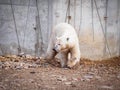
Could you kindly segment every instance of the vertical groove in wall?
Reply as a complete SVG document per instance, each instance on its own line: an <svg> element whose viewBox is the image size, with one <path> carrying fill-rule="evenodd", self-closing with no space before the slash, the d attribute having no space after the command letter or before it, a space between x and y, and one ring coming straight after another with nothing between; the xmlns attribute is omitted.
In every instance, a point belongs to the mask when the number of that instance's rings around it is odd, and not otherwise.
<svg viewBox="0 0 120 90"><path fill-rule="evenodd" d="M96 1L97 0L94 0L95 6L97 13L98 17L101 27L104 39L106 44L106 49L107 47L109 56L111 56L111 52L109 47L108 42L106 38L105 34L104 30L105 31L103 27L101 18L99 13L98 8ZM104 50L103 49L103 54L104 54ZM103 56L104 56L104 55L103 55Z"/></svg>
<svg viewBox="0 0 120 90"><path fill-rule="evenodd" d="M14 24L15 28L16 35L17 37L18 49L18 54L22 53L21 52L21 48L19 39L17 27L15 18L13 5L12 4L12 0L10 0L12 13L13 17Z"/></svg>
<svg viewBox="0 0 120 90"><path fill-rule="evenodd" d="M48 0L48 23L47 21L48 25L48 41L50 39L51 31L52 33L53 20L53 0Z"/></svg>
<svg viewBox="0 0 120 90"><path fill-rule="evenodd" d="M104 50L104 55L108 54L107 53L107 41L106 43L107 37L107 19L108 17L107 12L108 4L108 0L106 0L105 7L105 15L104 19L105 23L105 29L104 33L105 31L105 36L106 40L104 40L104 45L105 43Z"/></svg>
<svg viewBox="0 0 120 90"><path fill-rule="evenodd" d="M69 0L68 7L68 22L69 24L71 19L70 12L71 14L70 10L70 7L71 1Z"/></svg>
<svg viewBox="0 0 120 90"><path fill-rule="evenodd" d="M39 33L40 35L39 28L39 19L37 15L36 17L36 28L35 33L36 37L35 50L35 55L38 56L39 56L39 49L40 51L39 46L40 46L39 43L40 45L39 41L40 43L39 38Z"/></svg>
<svg viewBox="0 0 120 90"><path fill-rule="evenodd" d="M0 43L0 48L2 55L6 54L3 52L6 52L2 49L2 45Z"/></svg>
<svg viewBox="0 0 120 90"><path fill-rule="evenodd" d="M91 15L92 19L91 17L92 21L92 31L93 35L92 33L93 37L93 42L94 40L94 20L93 16L94 18L93 13L93 0L91 0Z"/></svg>
<svg viewBox="0 0 120 90"><path fill-rule="evenodd" d="M24 32L23 41L23 49L25 47L26 35L26 31L28 22L29 10L30 4L30 0L28 2L27 11L26 20L24 28ZM24 49L21 51L25 53L24 50Z"/></svg>
<svg viewBox="0 0 120 90"><path fill-rule="evenodd" d="M80 0L80 23L79 27L78 36L80 39L80 33L82 26L82 0Z"/></svg>
<svg viewBox="0 0 120 90"><path fill-rule="evenodd" d="M67 15L68 9L68 5L66 3L67 7L65 17L65 22L67 22ZM68 0L65 1L67 2Z"/></svg>
<svg viewBox="0 0 120 90"><path fill-rule="evenodd" d="M36 5L37 13L36 20L37 18L36 23L37 27L36 30L38 30L37 36L38 34L37 39L37 41L36 46L37 44L36 48L37 46L36 51L36 53L38 54L35 54L39 56L41 51L41 53L45 52L43 50L43 40L41 28L41 23L40 19L41 21L39 13L39 8L38 4L39 4L38 0L36 0ZM39 43L40 43L40 44L39 45Z"/></svg>
<svg viewBox="0 0 120 90"><path fill-rule="evenodd" d="M76 30L76 0L74 0L74 27Z"/></svg>
<svg viewBox="0 0 120 90"><path fill-rule="evenodd" d="M71 16L70 15L70 0L68 0L68 4L66 14L65 21L66 23L68 19L68 23L70 23Z"/></svg>
<svg viewBox="0 0 120 90"><path fill-rule="evenodd" d="M119 12L120 8L120 0L117 0L117 19L116 17L117 23L117 37L118 35L117 41L117 45L118 49L117 47L118 51L118 55L120 56L120 28L119 30L120 26L119 27L120 23L120 20L119 22L120 18L120 10Z"/></svg>

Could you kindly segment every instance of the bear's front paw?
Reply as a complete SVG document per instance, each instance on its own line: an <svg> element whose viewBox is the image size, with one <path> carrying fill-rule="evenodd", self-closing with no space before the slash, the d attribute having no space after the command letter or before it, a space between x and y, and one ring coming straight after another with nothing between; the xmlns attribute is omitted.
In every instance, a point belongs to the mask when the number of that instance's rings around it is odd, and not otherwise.
<svg viewBox="0 0 120 90"><path fill-rule="evenodd" d="M68 67L71 68L76 64L75 61L71 60L69 60L67 64Z"/></svg>
<svg viewBox="0 0 120 90"><path fill-rule="evenodd" d="M79 64L79 59L78 61L75 57L75 59L72 59L68 60L67 65L69 68L73 68L78 62Z"/></svg>

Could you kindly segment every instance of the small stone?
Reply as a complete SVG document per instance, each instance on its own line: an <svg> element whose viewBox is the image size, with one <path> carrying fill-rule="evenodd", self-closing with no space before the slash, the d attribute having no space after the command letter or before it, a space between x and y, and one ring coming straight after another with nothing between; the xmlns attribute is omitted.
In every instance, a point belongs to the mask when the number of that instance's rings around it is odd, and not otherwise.
<svg viewBox="0 0 120 90"><path fill-rule="evenodd" d="M65 82L66 85L71 85L73 83L69 82Z"/></svg>
<svg viewBox="0 0 120 90"><path fill-rule="evenodd" d="M25 57L25 53L23 52L22 52L17 56L21 57Z"/></svg>
<svg viewBox="0 0 120 90"><path fill-rule="evenodd" d="M29 66L28 64L28 68L34 68L38 67L34 64L30 64Z"/></svg>
<svg viewBox="0 0 120 90"><path fill-rule="evenodd" d="M120 74L116 76L118 77L116 78L120 79Z"/></svg>
<svg viewBox="0 0 120 90"><path fill-rule="evenodd" d="M68 79L65 77L61 77L60 75L60 77L56 79L59 81L66 81Z"/></svg>
<svg viewBox="0 0 120 90"><path fill-rule="evenodd" d="M69 70L69 68L65 67L66 68L62 68L65 70Z"/></svg>
<svg viewBox="0 0 120 90"><path fill-rule="evenodd" d="M29 82L34 83L34 80L33 79L29 79Z"/></svg>
<svg viewBox="0 0 120 90"><path fill-rule="evenodd" d="M79 80L76 78L75 78L71 78L75 81Z"/></svg>
<svg viewBox="0 0 120 90"><path fill-rule="evenodd" d="M114 87L105 85L100 87L108 90L109 89L113 90L113 88Z"/></svg>
<svg viewBox="0 0 120 90"><path fill-rule="evenodd" d="M5 66L7 67L11 66L9 62L5 62Z"/></svg>
<svg viewBox="0 0 120 90"><path fill-rule="evenodd" d="M28 69L29 68L26 64L24 67L24 69Z"/></svg>
<svg viewBox="0 0 120 90"><path fill-rule="evenodd" d="M40 64L40 60L36 60L35 64Z"/></svg>
<svg viewBox="0 0 120 90"><path fill-rule="evenodd" d="M93 75L90 75L88 74L84 76L85 80L89 80L93 78Z"/></svg>
<svg viewBox="0 0 120 90"><path fill-rule="evenodd" d="M29 59L30 59L34 58L30 55L26 55L25 57Z"/></svg>
<svg viewBox="0 0 120 90"><path fill-rule="evenodd" d="M15 68L20 70L21 69L23 68L20 66L15 66Z"/></svg>
<svg viewBox="0 0 120 90"><path fill-rule="evenodd" d="M43 57L39 57L39 59L45 59Z"/></svg>
<svg viewBox="0 0 120 90"><path fill-rule="evenodd" d="M84 81L86 80L82 78L79 80Z"/></svg>
<svg viewBox="0 0 120 90"><path fill-rule="evenodd" d="M16 69L20 69L19 70L23 68L24 64L25 63L14 63L13 67Z"/></svg>

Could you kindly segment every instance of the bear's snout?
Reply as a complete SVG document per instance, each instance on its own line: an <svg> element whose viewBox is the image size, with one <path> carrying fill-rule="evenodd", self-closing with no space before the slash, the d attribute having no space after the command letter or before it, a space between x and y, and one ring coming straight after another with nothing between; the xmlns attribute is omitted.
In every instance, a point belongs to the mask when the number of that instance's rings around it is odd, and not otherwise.
<svg viewBox="0 0 120 90"><path fill-rule="evenodd" d="M54 51L59 52L61 49L62 48L58 45L54 45L56 46L53 48Z"/></svg>
<svg viewBox="0 0 120 90"><path fill-rule="evenodd" d="M59 50L55 48L53 48L53 51L57 53L59 52Z"/></svg>
<svg viewBox="0 0 120 90"><path fill-rule="evenodd" d="M53 48L53 51L57 52L55 48Z"/></svg>

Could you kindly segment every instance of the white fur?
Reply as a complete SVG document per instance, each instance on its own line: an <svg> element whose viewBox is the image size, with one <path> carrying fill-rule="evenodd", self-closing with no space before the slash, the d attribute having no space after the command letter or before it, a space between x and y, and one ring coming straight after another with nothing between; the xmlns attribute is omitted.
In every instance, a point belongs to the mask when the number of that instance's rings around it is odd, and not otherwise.
<svg viewBox="0 0 120 90"><path fill-rule="evenodd" d="M52 59L54 58L57 53L58 53L61 54L61 67L63 67L67 65L69 67L73 67L76 63L80 61L80 51L78 38L75 30L70 24L65 23L61 23L57 25L56 25L52 32L50 40L47 51L46 56L47 59ZM69 52L71 56L70 59L69 61L68 59L68 54ZM54 49L55 47L55 50L58 52L56 53L53 49ZM69 38L68 42L67 39L67 38Z"/></svg>

